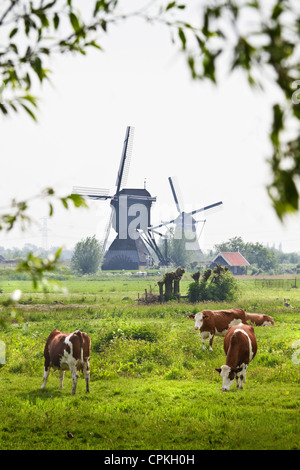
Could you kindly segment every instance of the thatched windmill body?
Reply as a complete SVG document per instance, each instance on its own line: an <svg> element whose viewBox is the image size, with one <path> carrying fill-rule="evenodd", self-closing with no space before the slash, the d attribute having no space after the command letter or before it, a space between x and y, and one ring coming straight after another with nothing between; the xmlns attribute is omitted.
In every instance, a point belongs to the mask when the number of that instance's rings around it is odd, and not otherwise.
<svg viewBox="0 0 300 470"><path fill-rule="evenodd" d="M133 143L134 128L129 126L126 131L120 163L116 181L116 189L114 195L109 195L108 191L103 189L80 187L74 187L73 192L87 197L93 200L106 200L110 199L111 213L107 226L103 243L103 248L105 252L104 261L102 267L103 270L131 270L140 269L149 266L152 262L152 257L141 237L139 230L147 230L151 223L151 209L152 203L157 200L145 188L126 188L126 186ZM116 234L115 238L107 250L109 236L112 228L115 230Z"/></svg>

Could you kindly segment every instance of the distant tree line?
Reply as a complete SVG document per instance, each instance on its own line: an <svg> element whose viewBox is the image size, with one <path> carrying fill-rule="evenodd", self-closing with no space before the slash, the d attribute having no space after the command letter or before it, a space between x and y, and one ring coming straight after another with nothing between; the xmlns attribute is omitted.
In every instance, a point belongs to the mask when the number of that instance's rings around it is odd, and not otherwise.
<svg viewBox="0 0 300 470"><path fill-rule="evenodd" d="M69 261L70 263L71 272L75 274L89 274L96 273L100 266L103 256L102 245L96 240L95 236L79 241L75 246L74 249L62 249L60 256L60 262L64 263ZM26 243L22 248L18 247L8 248L6 249L0 245L0 255L6 260L16 260L21 261L27 258L31 253L42 258L46 258L56 253L58 249L57 247L52 247L48 250L30 243Z"/></svg>
<svg viewBox="0 0 300 470"><path fill-rule="evenodd" d="M47 257L48 255L56 253L59 247L52 247L48 250L30 243L27 243L22 247L5 248L2 246L0 246L0 255L4 257L5 259L10 260L18 260L26 258L29 253L34 253L42 258L43 257ZM68 260L72 258L73 250L63 248L60 258L60 261L64 261Z"/></svg>
<svg viewBox="0 0 300 470"><path fill-rule="evenodd" d="M209 254L205 253L201 254L201 263L203 267L203 261L207 261L207 267L209 267L209 261L219 252L235 252L239 251L251 265L248 273L255 275L264 272L279 274L288 272L300 274L300 253L295 252L285 253L280 249L273 248L267 248L260 243L244 242L242 238L237 236L232 238L225 242L216 244ZM74 249L63 249L60 258L61 262L71 262L71 271L76 274L87 274L97 272L103 259L103 253L101 244L93 237L88 237L76 244ZM168 241L168 254L175 266L182 266L187 269L197 270L199 262L199 255L197 255L198 260L193 260L193 252L185 250L185 239L179 240L172 237ZM51 254L55 254L58 248L56 247L46 250L33 244L27 243L21 248L5 248L0 245L0 255L7 260L21 260L26 259L29 253L33 253L41 258L45 258Z"/></svg>

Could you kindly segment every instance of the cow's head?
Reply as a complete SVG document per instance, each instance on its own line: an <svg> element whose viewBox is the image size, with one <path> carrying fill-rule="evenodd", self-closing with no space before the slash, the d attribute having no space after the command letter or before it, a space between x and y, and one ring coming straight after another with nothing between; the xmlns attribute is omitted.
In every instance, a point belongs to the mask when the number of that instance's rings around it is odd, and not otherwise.
<svg viewBox="0 0 300 470"><path fill-rule="evenodd" d="M203 324L203 320L204 321L206 317L207 319L207 314L204 312L199 312L194 315L195 314L191 314L190 313L189 318L194 320L195 322L195 324L194 329L199 331Z"/></svg>
<svg viewBox="0 0 300 470"><path fill-rule="evenodd" d="M236 379L236 374L242 371L242 367L236 368L235 369L230 367L231 366L224 365L220 368L215 369L221 376L223 380L222 389L222 391L229 391L231 386L233 384L235 377Z"/></svg>

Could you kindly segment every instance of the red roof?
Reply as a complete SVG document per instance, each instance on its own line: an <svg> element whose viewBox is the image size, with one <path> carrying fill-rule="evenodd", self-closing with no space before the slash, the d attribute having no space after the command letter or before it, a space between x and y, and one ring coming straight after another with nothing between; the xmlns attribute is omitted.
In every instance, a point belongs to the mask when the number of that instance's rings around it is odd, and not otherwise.
<svg viewBox="0 0 300 470"><path fill-rule="evenodd" d="M246 259L238 252L222 252L217 255L219 256L221 255L230 266L250 266L250 265Z"/></svg>

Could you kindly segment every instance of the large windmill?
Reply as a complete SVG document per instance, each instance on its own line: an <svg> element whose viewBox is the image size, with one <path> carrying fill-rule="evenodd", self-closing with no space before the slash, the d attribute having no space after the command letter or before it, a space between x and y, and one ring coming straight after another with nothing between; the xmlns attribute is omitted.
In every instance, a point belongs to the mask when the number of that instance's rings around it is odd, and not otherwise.
<svg viewBox="0 0 300 470"><path fill-rule="evenodd" d="M102 267L103 270L133 270L148 266L152 259L150 254L141 237L140 231L147 231L151 223L150 217L151 205L156 200L145 188L141 189L135 188L125 188L127 180L133 143L134 128L129 126L126 131L122 154L116 182L116 189L114 195L109 195L109 191L101 189L81 187L74 187L73 192L87 197L94 200L106 200L110 199L111 213L106 230L103 246L105 252L112 227L115 231L117 235L105 253L104 260Z"/></svg>
<svg viewBox="0 0 300 470"><path fill-rule="evenodd" d="M157 234L165 240L165 248L167 245L168 234L162 233L161 229L170 227L170 225L174 227L174 237L178 239L184 239L186 250L192 251L196 254L201 253L201 251L198 240L203 230L206 219L202 220L196 220L194 216L201 213L204 214L209 211L222 205L222 201L217 202L189 212L184 212L182 202L180 196L179 197L180 192L174 178L168 177L172 193L178 213L177 217L173 219L154 226L149 226L147 231L143 231L142 234L143 239L155 252L162 264L168 264L170 261L168 257L166 248L164 255L155 242L154 235ZM202 229L200 235L197 237L196 226L199 223L203 223Z"/></svg>

